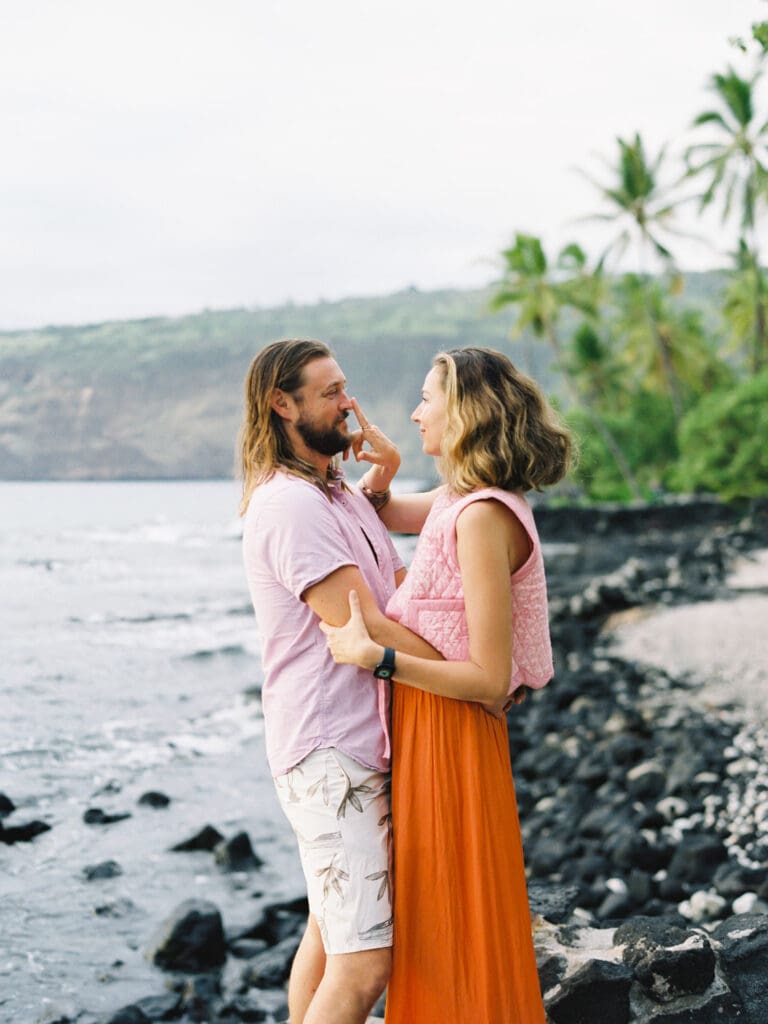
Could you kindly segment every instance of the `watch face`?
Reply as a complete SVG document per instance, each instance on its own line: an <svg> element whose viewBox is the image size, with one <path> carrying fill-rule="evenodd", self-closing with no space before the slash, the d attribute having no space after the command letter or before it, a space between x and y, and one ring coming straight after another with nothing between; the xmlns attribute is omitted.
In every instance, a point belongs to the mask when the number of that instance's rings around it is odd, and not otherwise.
<svg viewBox="0 0 768 1024"><path fill-rule="evenodd" d="M386 679L390 679L392 676L392 672L390 668L386 666L377 666L373 673L376 678Z"/></svg>

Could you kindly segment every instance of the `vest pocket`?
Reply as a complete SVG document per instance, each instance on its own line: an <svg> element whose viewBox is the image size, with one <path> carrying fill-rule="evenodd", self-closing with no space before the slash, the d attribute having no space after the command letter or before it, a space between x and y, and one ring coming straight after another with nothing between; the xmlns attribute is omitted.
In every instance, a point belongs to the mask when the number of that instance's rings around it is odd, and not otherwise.
<svg viewBox="0 0 768 1024"><path fill-rule="evenodd" d="M468 656L468 635L464 599L413 599L410 603L411 617L415 631L446 657L455 660L462 660Z"/></svg>

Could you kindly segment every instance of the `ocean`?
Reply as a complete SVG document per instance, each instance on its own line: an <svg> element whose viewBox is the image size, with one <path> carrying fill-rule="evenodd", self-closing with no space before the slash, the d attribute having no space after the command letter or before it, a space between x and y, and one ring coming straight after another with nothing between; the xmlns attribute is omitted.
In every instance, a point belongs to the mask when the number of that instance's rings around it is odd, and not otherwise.
<svg viewBox="0 0 768 1024"><path fill-rule="evenodd" d="M158 927L179 903L192 896L211 900L220 908L228 931L255 922L264 904L301 894L304 888L293 839L274 796L265 758L259 693L262 676L256 630L242 568L237 485L231 481L139 483L0 483L0 789L17 807L8 825L39 819L53 827L30 843L0 844L0 1023L33 1024L86 1013L101 1017L136 999L164 991L165 978L144 956ZM168 849L208 824L228 837L244 829L266 866L250 874L226 874L217 868L210 853L170 853ZM114 859L123 873L111 879L86 881L85 867ZM82 816L90 807L131 817L110 825L86 825ZM164 810L137 804L140 795L158 789L172 800Z"/></svg>

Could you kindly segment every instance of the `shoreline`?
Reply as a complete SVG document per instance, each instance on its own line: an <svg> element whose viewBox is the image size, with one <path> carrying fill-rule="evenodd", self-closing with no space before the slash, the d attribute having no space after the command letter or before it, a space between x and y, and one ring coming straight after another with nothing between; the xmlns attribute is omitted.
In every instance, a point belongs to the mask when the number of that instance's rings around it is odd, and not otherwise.
<svg viewBox="0 0 768 1024"><path fill-rule="evenodd" d="M741 706L748 717L765 716L768 711L768 555L768 549L757 549L750 557L742 556L724 581L726 592L721 598L673 607L644 609L641 615L616 615L605 623L603 635L609 652L627 661L658 669L690 682L692 700L703 706Z"/></svg>

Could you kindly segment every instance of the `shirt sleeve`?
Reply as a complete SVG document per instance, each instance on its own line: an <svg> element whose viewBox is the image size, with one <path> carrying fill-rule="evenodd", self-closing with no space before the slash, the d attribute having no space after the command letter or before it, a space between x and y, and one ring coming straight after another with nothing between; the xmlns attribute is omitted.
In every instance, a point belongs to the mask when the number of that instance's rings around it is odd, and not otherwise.
<svg viewBox="0 0 768 1024"><path fill-rule="evenodd" d="M386 537L386 541L391 556L393 569L395 573L406 567L396 548L392 540L391 535L387 532Z"/></svg>
<svg viewBox="0 0 768 1024"><path fill-rule="evenodd" d="M356 565L356 559L326 497L316 488L295 488L292 493L282 495L286 500L273 500L260 509L252 525L255 556L263 571L281 584L299 600L307 588L325 578L337 569L347 565Z"/></svg>

